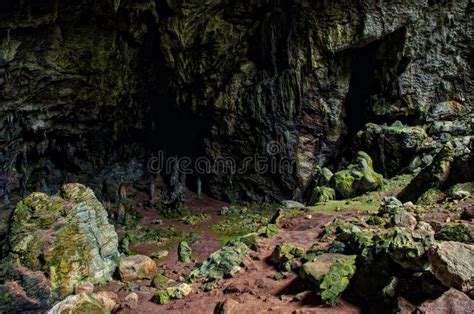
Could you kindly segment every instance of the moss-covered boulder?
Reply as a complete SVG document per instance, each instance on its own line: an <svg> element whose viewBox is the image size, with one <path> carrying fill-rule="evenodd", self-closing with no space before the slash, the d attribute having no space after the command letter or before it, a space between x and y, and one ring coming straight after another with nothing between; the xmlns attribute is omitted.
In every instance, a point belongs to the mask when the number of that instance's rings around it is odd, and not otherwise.
<svg viewBox="0 0 474 314"><path fill-rule="evenodd" d="M444 145L435 156L432 163L426 167L398 194L397 198L404 202L410 201L415 202L427 191L434 188L435 189L444 190L458 183L465 182L470 182L474 180L474 168L471 166L474 162L474 155L469 147L470 145L470 137L464 137L459 139L454 138Z"/></svg>
<svg viewBox="0 0 474 314"><path fill-rule="evenodd" d="M424 243L415 240L412 235L411 231L409 229L400 227L394 227L377 233L374 242L376 246L376 251L380 252L384 252L390 256L394 261L406 269L417 270L421 270L427 268L426 259L422 258L426 255L426 248Z"/></svg>
<svg viewBox="0 0 474 314"><path fill-rule="evenodd" d="M302 265L299 272L301 278L305 279L312 283L316 292L320 295L323 302L327 305L332 305L336 304L338 298L346 289L349 286L350 280L355 273L356 269L355 263L356 259L356 256L350 256L341 254L327 253L316 257L313 262L309 262Z"/></svg>
<svg viewBox="0 0 474 314"><path fill-rule="evenodd" d="M474 238L473 237L471 231L465 224L454 223L450 224L447 224L441 227L439 231L435 235L435 240L445 241L449 241L466 242Z"/></svg>
<svg viewBox="0 0 474 314"><path fill-rule="evenodd" d="M434 205L444 200L446 196L445 195L442 191L437 188L431 188L424 192L418 199L416 203L419 205Z"/></svg>
<svg viewBox="0 0 474 314"><path fill-rule="evenodd" d="M19 272L30 274L37 272L42 273L48 278L48 289L51 293L51 297L48 301L63 297L73 292L75 287L83 280L87 280L94 284L106 281L110 278L116 267L118 240L114 227L108 222L107 213L90 188L80 184L65 184L57 195L51 197L42 193L33 193L19 203L12 214L7 241L8 255L6 259L10 272L4 275L3 281L20 279L25 277Z"/></svg>
<svg viewBox="0 0 474 314"><path fill-rule="evenodd" d="M336 191L338 198L350 198L362 194L366 192L373 191L379 188L383 185L383 176L374 170L372 160L367 153L359 151L353 163L346 168L336 173L331 179L330 186Z"/></svg>
<svg viewBox="0 0 474 314"><path fill-rule="evenodd" d="M170 284L174 282L173 280L168 277L161 274L158 274L154 276L151 283L152 287L159 289L157 290L162 290L167 288Z"/></svg>
<svg viewBox="0 0 474 314"><path fill-rule="evenodd" d="M185 297L191 293L193 288L189 285L185 283L182 283L175 286L169 287L165 289L157 291L154 295L152 299L153 302L160 304L168 304L170 299L181 299Z"/></svg>
<svg viewBox="0 0 474 314"><path fill-rule="evenodd" d="M193 270L187 279L192 282L199 278L212 279L218 279L227 276L233 276L238 273L243 262L248 253L248 246L241 242L232 242L210 255L206 261L199 267Z"/></svg>
<svg viewBox="0 0 474 314"><path fill-rule="evenodd" d="M258 231L258 233L266 237L266 238L270 238L275 236L279 234L279 230L276 224L268 224L265 226L261 227Z"/></svg>
<svg viewBox="0 0 474 314"><path fill-rule="evenodd" d="M178 246L178 260L183 263L190 263L192 260L192 250L188 243L185 241L181 241Z"/></svg>
<svg viewBox="0 0 474 314"><path fill-rule="evenodd" d="M312 206L318 203L325 202L327 202L336 198L336 193L334 189L329 187L317 187L313 190L309 203Z"/></svg>
<svg viewBox="0 0 474 314"><path fill-rule="evenodd" d="M298 258L303 257L305 253L304 249L295 246L288 243L277 244L270 258L270 261L277 266L280 270L288 271L292 269L294 259Z"/></svg>

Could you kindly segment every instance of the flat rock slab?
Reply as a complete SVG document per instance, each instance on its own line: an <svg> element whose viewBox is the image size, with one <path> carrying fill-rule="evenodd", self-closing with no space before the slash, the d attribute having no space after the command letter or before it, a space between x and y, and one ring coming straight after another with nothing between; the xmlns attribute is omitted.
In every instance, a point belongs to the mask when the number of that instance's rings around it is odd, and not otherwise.
<svg viewBox="0 0 474 314"><path fill-rule="evenodd" d="M474 245L466 244L458 242L447 241L438 243L435 247L431 248L428 253L429 259L432 265L432 272L444 285L458 289L462 291L467 292L474 288Z"/></svg>

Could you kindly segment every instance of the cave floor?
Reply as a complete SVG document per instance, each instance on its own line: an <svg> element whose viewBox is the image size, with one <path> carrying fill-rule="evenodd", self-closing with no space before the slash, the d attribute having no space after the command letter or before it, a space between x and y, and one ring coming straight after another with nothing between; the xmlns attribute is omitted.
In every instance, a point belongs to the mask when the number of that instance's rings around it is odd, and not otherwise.
<svg viewBox="0 0 474 314"><path fill-rule="evenodd" d="M184 299L171 301L168 305L158 305L151 301L153 293L144 288L150 285L150 280L145 280L136 283L132 290L136 290L139 297L139 303L135 306L122 309L120 313L157 313L161 312L172 313L213 313L217 304L231 298L237 302L227 301L235 312L250 313L272 312L277 313L359 313L358 308L343 300L340 305L330 308L323 307L312 293L305 294L303 298L295 298L300 293L305 292L295 272L289 272L286 278L276 280L272 277L278 272L268 261L276 245L283 242L287 242L303 248L306 250L316 243L325 226L337 217L348 219L361 216L360 212L348 210L343 213L318 213L304 214L294 217L282 218L279 223L280 232L277 236L267 239L259 237L258 244L259 248L257 252L251 251L245 262L245 268L235 277L222 281L219 287L206 293L199 288L200 283L193 284L193 293ZM221 243L212 231L204 231L215 221L211 219L201 226L195 229L203 232L199 240L192 245L195 254L196 262L203 262L209 254L218 249ZM168 256L159 262L158 266L164 274L174 279L178 280L193 268L193 264L178 263L176 249L172 248ZM122 288L118 283L111 283L98 289L112 291L122 299L131 291ZM142 254L147 254L147 247L142 245L135 248ZM208 212L212 207L205 207Z"/></svg>
<svg viewBox="0 0 474 314"><path fill-rule="evenodd" d="M169 304L161 305L152 302L153 290L149 288L151 280L144 280L125 286L118 281L112 282L97 289L115 292L119 297L119 303L126 304L123 299L133 290L139 295L139 301L137 305L122 307L120 313L156 313L160 312L173 313L213 313L216 305L229 299L227 306L232 308L232 312L253 313L269 312L282 313L360 313L357 307L343 300L338 306L330 308L324 307L312 292L306 292L296 273L290 271L284 279L275 280L274 276L279 272L268 261L276 245L285 242L307 249L316 244L323 246L329 242L318 242L318 239L326 226L337 217L342 219L363 218L376 210L380 201L384 196L395 193L405 185L407 178L401 177L391 181L385 190L373 193L347 201L332 201L326 204L307 208L301 211L295 210L289 215L278 222L279 234L272 238L258 238L258 250L250 253L240 274L232 278L223 280L217 288L207 292L201 290L199 282L192 285L193 293L182 300L172 300ZM230 205L207 197L201 199L188 192L186 205L193 214L204 213L210 215L208 219L194 226L184 224L175 219L168 219L161 217L158 211L146 208L147 195L144 193L136 195L134 208L144 216L141 225L151 229L171 226L183 233L195 232L198 236L197 240L192 244L194 263L185 264L178 262L177 245L176 240L172 245L156 242L139 243L130 246L130 250L134 253L152 256L158 251L166 248L168 255L156 261L161 272L168 277L181 282L191 270L223 245L222 234L216 233L212 227L226 219L218 214L222 207ZM157 219L161 219L163 223L158 226L152 223Z"/></svg>

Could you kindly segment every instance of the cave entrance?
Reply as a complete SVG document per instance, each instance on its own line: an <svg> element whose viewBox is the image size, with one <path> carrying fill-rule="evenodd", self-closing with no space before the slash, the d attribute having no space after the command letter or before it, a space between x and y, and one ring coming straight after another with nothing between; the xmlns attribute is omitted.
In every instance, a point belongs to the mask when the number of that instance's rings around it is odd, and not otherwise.
<svg viewBox="0 0 474 314"><path fill-rule="evenodd" d="M352 49L349 53L352 74L348 93L343 106L345 113L346 135L341 138L342 158L355 154L354 137L357 132L363 129L366 124L371 122L378 124L386 123L390 124L398 120L409 124L413 122L410 117L391 114L389 108L381 110L374 108L391 104L403 104L398 82L398 77L405 69L409 62L406 58L402 57L406 34L404 27L386 36L363 47Z"/></svg>

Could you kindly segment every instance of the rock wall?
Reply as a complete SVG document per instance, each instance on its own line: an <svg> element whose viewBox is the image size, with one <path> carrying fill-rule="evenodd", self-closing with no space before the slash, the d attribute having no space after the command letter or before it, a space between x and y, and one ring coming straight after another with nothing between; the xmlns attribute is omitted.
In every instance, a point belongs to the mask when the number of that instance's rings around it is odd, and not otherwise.
<svg viewBox="0 0 474 314"><path fill-rule="evenodd" d="M94 171L114 162L146 157L162 149L169 155L216 158L229 156L240 162L246 157L257 154L282 160L289 158L295 162L292 168L281 173L261 172L252 169L243 173L211 173L203 178L204 191L222 199L266 199L301 198L311 181L317 166L337 165L346 156L357 150L352 141L354 134L370 122L378 124L399 120L411 126L423 124L427 108L441 102L453 100L472 108L473 77L469 60L472 55L472 6L468 0L367 1L248 0L244 1L212 0L155 1L149 0L119 1L52 1L5 2L0 25L2 44L0 48L2 78L0 88L0 135L1 195L21 188L21 177L27 176L30 191L38 183L43 191L49 184L40 178L65 180L65 173L94 175ZM385 149L371 151L376 170L391 176L406 166L410 158L405 158L386 169L383 164ZM276 144L277 149L268 153L268 144Z"/></svg>
<svg viewBox="0 0 474 314"><path fill-rule="evenodd" d="M62 182L79 180L88 182L87 175L92 176L106 164L144 154L145 147L143 139L149 121L145 118L148 106L142 98L143 81L148 75L143 70L145 58L143 51L149 40L147 34L149 25L155 25L157 18L154 3L150 1L128 1L122 4L118 1L32 1L3 1L0 13L0 65L3 76L0 81L0 199L12 192L25 194L32 191L51 192L57 190Z"/></svg>

